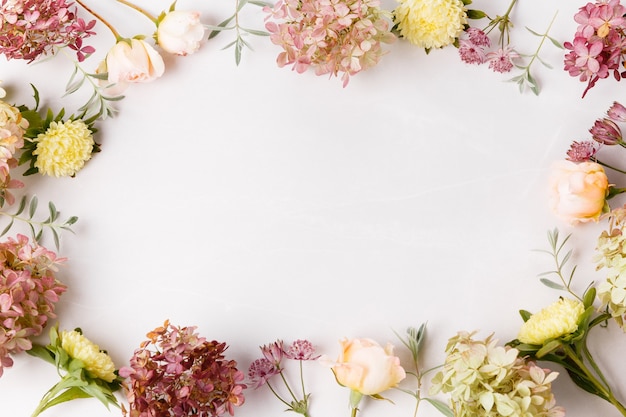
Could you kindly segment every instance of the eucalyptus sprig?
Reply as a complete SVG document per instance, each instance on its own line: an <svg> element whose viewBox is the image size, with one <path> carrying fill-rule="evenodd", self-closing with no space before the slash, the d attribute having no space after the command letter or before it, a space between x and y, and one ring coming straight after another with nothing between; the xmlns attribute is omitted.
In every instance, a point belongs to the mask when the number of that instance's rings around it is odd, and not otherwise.
<svg viewBox="0 0 626 417"><path fill-rule="evenodd" d="M48 202L48 217L43 220L34 220L34 217L37 212L38 206L38 198L33 195L27 203L27 196L22 196L15 212L0 211L0 216L5 216L9 218L9 222L4 228L0 234L0 236L4 236L13 226L16 221L25 222L30 229L32 238L38 242L42 239L44 230L49 230L52 235L56 249L58 250L60 246L60 232L65 231L74 232L71 228L78 220L78 216L72 216L64 220L59 220L60 213L52 201ZM27 206L29 211L24 212Z"/></svg>
<svg viewBox="0 0 626 417"><path fill-rule="evenodd" d="M51 407L72 400L82 398L96 398L108 408L111 406L120 407L114 394L121 386L122 378L115 372L109 370L105 373L111 376L103 375L102 366L111 368L113 364L106 352L101 350L94 344L83 336L81 329L75 329L71 338L65 333L70 342L64 344L63 335L58 332L58 324L50 329L50 343L46 346L34 344L32 349L27 352L31 355L53 364L56 368L61 380L48 390L31 416L35 417ZM97 363L88 363L93 360ZM94 371L97 367L99 372ZM85 357L80 357L81 353Z"/></svg>
<svg viewBox="0 0 626 417"><path fill-rule="evenodd" d="M248 49L253 50L251 45L245 41L244 36L249 34L259 36L269 36L269 32L249 28L242 26L240 22L240 14L243 8L249 4L261 7L271 7L271 4L260 0L235 0L235 12L229 17L217 25L204 25L210 31L208 39L212 39L223 31L231 30L235 30L235 40L231 42L222 48L224 50L234 46L235 59L236 65L240 65L242 50L247 47Z"/></svg>
<svg viewBox="0 0 626 417"><path fill-rule="evenodd" d="M406 337L403 337L394 331L396 335L410 352L412 359L412 366L413 370L408 370L405 372L415 378L417 386L415 390L411 390L402 388L396 388L401 391L412 396L416 399L416 403L413 416L417 416L421 401L425 401L429 403L446 417L453 417L454 415L451 409L443 402L431 397L425 397L422 395L423 383L423 379L425 375L439 368L439 366L422 371L420 361L421 349L426 333L426 323L422 323L419 328L409 327L406 331Z"/></svg>
<svg viewBox="0 0 626 417"><path fill-rule="evenodd" d="M549 35L549 33L558 13L556 13L545 32L541 34L532 30L526 26L526 28L530 33L542 39L541 40L535 52L531 55L519 54L522 56L529 59L528 63L525 65L514 64L518 69L523 70L521 74L512 78L508 81L518 84L520 92L523 92L525 88L529 88L535 95L539 95L540 89L539 85L530 72L531 67L536 60L544 66L550 69L554 68L549 63L540 58L539 54L546 40L548 40L556 47L563 50L563 45L557 40Z"/></svg>
<svg viewBox="0 0 626 417"><path fill-rule="evenodd" d="M559 234L559 230L556 228L547 232L550 250L536 250L550 255L553 259L555 264L555 269L544 272L539 274L540 282L550 288L567 292L580 301L584 300L571 287L574 275L576 271L576 265L573 266L567 274L565 271L565 267L574 252L570 249L563 254L566 245L571 235L567 235L561 242ZM560 283L547 278L547 276L555 275L559 279ZM593 284L592 281L585 291L586 294Z"/></svg>

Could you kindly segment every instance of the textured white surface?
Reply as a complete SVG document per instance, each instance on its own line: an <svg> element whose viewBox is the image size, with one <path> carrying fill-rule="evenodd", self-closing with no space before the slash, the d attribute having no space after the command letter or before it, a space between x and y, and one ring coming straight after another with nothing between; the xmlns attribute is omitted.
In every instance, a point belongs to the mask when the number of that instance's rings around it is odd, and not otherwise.
<svg viewBox="0 0 626 417"><path fill-rule="evenodd" d="M543 89L540 96L519 93L516 86L488 69L463 65L453 47L427 54L403 41L391 45L379 65L354 77L345 90L340 81L278 68L274 60L279 50L265 38L250 38L254 51L245 50L241 65L235 66L232 49L220 50L233 36L226 32L205 44L197 54L183 58L166 57L166 73L159 81L129 88L117 117L98 124L102 149L74 179L28 177L27 188L44 202L52 199L63 214L80 216L75 235L63 235L61 254L70 258L58 277L70 287L57 306L61 328L81 327L87 336L109 351L118 366L124 366L146 333L169 318L174 325L197 325L201 335L229 343L229 353L244 369L259 355L258 346L279 339L307 338L332 357L337 354L341 337L368 337L396 344L401 357L407 358L393 332L428 321L429 334L423 360L426 368L441 363L446 340L460 330L480 330L482 337L494 332L503 343L515 337L520 323L518 309L538 310L560 295L542 286L535 275L551 267L549 258L532 251L547 246L546 231L558 225L564 233L574 230L559 222L547 208L546 175L551 161L562 158L572 140L588 139L587 130L614 100L623 99L622 86L611 80L601 82L582 100L583 84L562 70L562 51L546 45L542 56L556 68L535 67ZM73 107L81 97L60 98L72 64L60 57L41 65L1 61L0 75L16 102L29 102L29 82L38 86L45 105ZM0 380L2 416L27 416L57 377L52 367L23 354ZM572 17L582 2L521 0L514 14L516 25L512 38L521 51L533 52L538 40L523 29L524 25L542 32L558 9L552 36L568 41L577 27ZM347 391L336 384L330 371L311 364L306 375L312 396L311 416L348 416ZM609 406L577 389L564 374L554 385L558 401L572 417L617 415ZM624 352L624 335L597 329L592 345L619 389L620 398L626 398L623 361L614 352ZM150 31L149 23L113 1L92 3L126 36ZM578 228L572 241L580 249L574 261L581 263L577 284L581 292L590 280L602 278L591 270L589 259L599 225ZM265 390L247 391L246 403L235 415L260 417L282 415L283 406ZM397 391L388 393L395 403L365 401L360 416L412 416L413 400ZM119 410L106 411L96 400L82 400L49 409L47 417L116 416ZM179 0L177 9L201 8L205 23L216 24L230 14L232 0L204 2ZM99 24L98 52L90 61L94 67L114 41ZM477 2L472 5L493 15L504 12L507 3ZM262 14L252 7L245 15L247 25L262 27ZM156 14L170 4L137 1ZM424 404L419 416L437 416L437 411Z"/></svg>

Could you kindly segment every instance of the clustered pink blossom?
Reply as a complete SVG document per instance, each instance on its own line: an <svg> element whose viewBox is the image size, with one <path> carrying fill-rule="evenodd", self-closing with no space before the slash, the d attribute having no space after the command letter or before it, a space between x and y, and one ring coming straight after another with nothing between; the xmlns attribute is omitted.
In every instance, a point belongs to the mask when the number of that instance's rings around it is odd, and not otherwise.
<svg viewBox="0 0 626 417"><path fill-rule="evenodd" d="M57 257L55 253L37 244L30 245L27 236L18 235L16 239L10 238L5 242L0 243L0 377L4 368L12 366L13 362L9 355L31 349L32 345L30 338L41 334L49 319L57 317L54 312L55 304L62 293L66 291L66 287L55 278L56 265L66 260Z"/></svg>
<svg viewBox="0 0 626 417"><path fill-rule="evenodd" d="M341 73L344 87L348 84L350 77L377 64L382 54L381 42L389 43L395 40L395 36L390 32L390 23L381 10L379 0L279 0L273 8L265 7L265 12L269 13L266 25L271 41L285 50L276 58L279 67L293 64L292 68L299 73L304 73L311 65L315 70L316 75L330 74L336 76Z"/></svg>
<svg viewBox="0 0 626 417"><path fill-rule="evenodd" d="M488 62L489 68L496 72L504 73L510 72L514 65L512 60L520 56L510 47L499 48L498 50L488 52L487 50L491 45L490 39L483 30L475 28L468 28L465 33L465 37L459 41L459 54L462 61L471 64L479 65Z"/></svg>
<svg viewBox="0 0 626 417"><path fill-rule="evenodd" d="M278 340L272 344L261 346L260 348L264 358L257 359L250 365L248 373L252 386L256 389L263 385L273 376L281 373L283 368L281 364L284 358L301 361L316 360L321 356L315 354L315 349L311 342L307 340L296 340L290 346L285 347L282 340Z"/></svg>
<svg viewBox="0 0 626 417"><path fill-rule="evenodd" d="M22 182L11 178L10 171L18 165L17 161L15 157L16 152L24 146L23 136L29 125L28 121L22 116L18 108L12 106L0 99L0 206L3 206L5 201L10 204L14 204L14 197L9 191L9 189L20 188L24 185Z"/></svg>
<svg viewBox="0 0 626 417"><path fill-rule="evenodd" d="M569 50L564 59L564 68L571 76L578 77L583 82L587 82L587 86L583 93L583 98L589 89L593 87L599 79L606 78L612 73L617 81L626 76L626 72L621 72L621 68L624 62L622 51L626 49L626 20L624 16L626 12L626 8L620 4L619 0L606 0L587 4L579 9L574 18L578 25L573 41L564 43L564 47Z"/></svg>
<svg viewBox="0 0 626 417"><path fill-rule="evenodd" d="M95 34L92 30L95 25L96 21L85 22L82 18L78 17L76 7L72 8L72 3L65 0L0 0L0 53L4 54L8 59L23 59L31 62L41 55L49 53L54 46L67 46L76 51L78 60L82 62L88 54L94 53L95 49L90 46L83 46L83 39Z"/></svg>
<svg viewBox="0 0 626 417"><path fill-rule="evenodd" d="M195 332L196 327L178 327L171 325L166 321L164 325L147 334L148 340L144 341L136 351L130 361L130 366L121 368L118 373L125 378L124 386L130 407L129 417L181 417L185 416L204 417L217 417L227 413L234 415L234 407L244 404L243 390L247 387L242 382L245 377L243 373L237 369L237 361L225 359L226 344L215 341L209 342Z"/></svg>
<svg viewBox="0 0 626 417"><path fill-rule="evenodd" d="M585 162L593 160L599 148L598 143L591 141L574 141L570 146L570 148L567 152L567 160L574 162Z"/></svg>

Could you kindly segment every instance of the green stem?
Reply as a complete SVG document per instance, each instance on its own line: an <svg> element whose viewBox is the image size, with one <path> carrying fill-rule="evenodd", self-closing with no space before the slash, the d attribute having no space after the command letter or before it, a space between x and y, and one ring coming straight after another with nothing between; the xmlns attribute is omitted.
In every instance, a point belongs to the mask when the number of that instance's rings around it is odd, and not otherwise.
<svg viewBox="0 0 626 417"><path fill-rule="evenodd" d="M126 0L117 0L118 2L123 4L137 11L145 16L149 19L154 23L156 24L158 20L157 18L146 10L137 5Z"/></svg>
<svg viewBox="0 0 626 417"><path fill-rule="evenodd" d="M603 162L594 157L591 157L590 159L591 161L610 169L623 174L626 174L626 171L622 170L621 170Z"/></svg>
<svg viewBox="0 0 626 417"><path fill-rule="evenodd" d="M558 12L557 10L554 15L548 27L545 32L542 36L541 40L534 54L526 67L526 71L529 73L530 72L530 68L535 60L536 60L542 47L546 40L553 24L557 16Z"/></svg>
<svg viewBox="0 0 626 417"><path fill-rule="evenodd" d="M275 390L267 380L266 384L271 391L280 401L286 405L291 408L291 404L290 404L283 399Z"/></svg>
<svg viewBox="0 0 626 417"><path fill-rule="evenodd" d="M78 4L79 4L88 12L101 22L111 31L115 38L117 42L118 42L123 39L120 35L118 31L107 21L100 15L91 9L91 8L84 4L85 3L81 0L76 0Z"/></svg>
<svg viewBox="0 0 626 417"><path fill-rule="evenodd" d="M36 417L48 408L50 403L65 387L64 383L66 382L66 378L64 377L49 390L42 398L40 402L35 410L31 415L31 417Z"/></svg>
<svg viewBox="0 0 626 417"><path fill-rule="evenodd" d="M588 381L600 392L601 392L605 399L613 405L621 414L621 415L626 417L626 408L615 397L609 387L602 384L588 368L585 364L572 349L569 345L563 345L563 349L565 353L577 366L584 374ZM604 380L603 375L602 378Z"/></svg>

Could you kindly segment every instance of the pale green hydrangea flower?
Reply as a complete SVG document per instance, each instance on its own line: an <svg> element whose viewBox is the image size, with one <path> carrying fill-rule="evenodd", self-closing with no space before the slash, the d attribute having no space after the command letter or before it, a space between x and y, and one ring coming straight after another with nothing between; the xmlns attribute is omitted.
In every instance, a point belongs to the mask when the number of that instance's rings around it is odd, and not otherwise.
<svg viewBox="0 0 626 417"><path fill-rule="evenodd" d="M475 333L459 332L456 336L450 339L446 351L447 355L444 367L432 380L431 395L441 392L450 394L450 405L456 417L498 417L502 416L531 417L541 416L560 417L565 415L564 409L555 405L555 399L551 389L551 383L559 374L543 369L531 362L519 357L517 349L498 345L498 341L489 336L484 341L472 339Z"/></svg>

